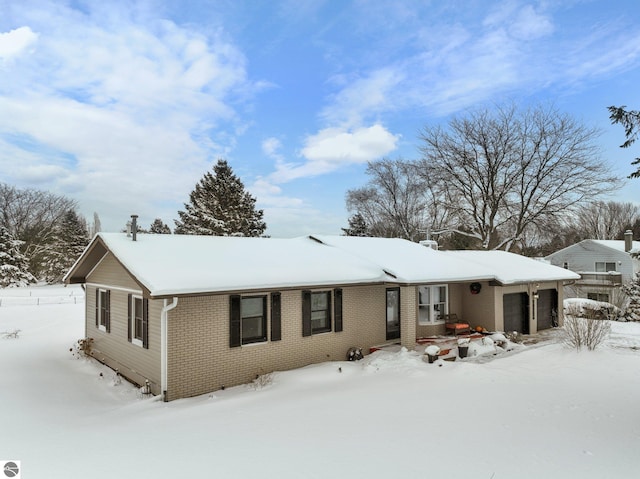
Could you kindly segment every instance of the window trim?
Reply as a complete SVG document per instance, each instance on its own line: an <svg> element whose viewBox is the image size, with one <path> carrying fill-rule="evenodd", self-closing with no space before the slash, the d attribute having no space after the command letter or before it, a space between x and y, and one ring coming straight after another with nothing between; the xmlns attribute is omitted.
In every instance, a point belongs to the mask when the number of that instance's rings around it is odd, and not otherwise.
<svg viewBox="0 0 640 479"><path fill-rule="evenodd" d="M110 333L110 290L103 288L96 288L96 325L98 330L106 333ZM103 294L104 296L104 304L103 304Z"/></svg>
<svg viewBox="0 0 640 479"><path fill-rule="evenodd" d="M267 295L253 295L249 296L240 296L240 339L241 345L253 344L267 342L268 335L267 324L268 317L267 306ZM259 316L244 317L242 312L243 308L242 305L243 301L249 299L262 299L262 315L260 316L262 325L262 335L244 339L246 338L243 333L244 319L257 318Z"/></svg>
<svg viewBox="0 0 640 479"><path fill-rule="evenodd" d="M142 348L144 344L144 298L140 295L136 295L132 294L130 298L131 304L131 316L130 320L132 324L131 325L131 343ZM135 309L136 300L140 300L141 312L140 310L141 318L141 325L142 323L140 334L143 339L138 339L136 336L136 307Z"/></svg>
<svg viewBox="0 0 640 479"><path fill-rule="evenodd" d="M312 335L315 334L319 334L333 331L332 310L332 293L331 289L326 291L312 291L310 299L310 311L311 331ZM314 328L313 323L313 312L324 311L325 313L326 325L319 327ZM326 308L322 309L313 309L313 299L314 295L324 295L327 301Z"/></svg>
<svg viewBox="0 0 640 479"><path fill-rule="evenodd" d="M128 341L134 345L145 349L149 349L149 321L148 317L149 311L149 302L142 294L127 294L127 319ZM141 330L142 340L136 338L135 331L136 326L135 307L136 298L141 300L141 314L142 332Z"/></svg>
<svg viewBox="0 0 640 479"><path fill-rule="evenodd" d="M434 319L436 309L435 308L436 305L444 304L444 312L440 313L443 315L448 314L449 302L449 295L448 284L437 284L433 285L424 285L418 286L418 325L425 326L437 325L446 323L443 319ZM446 300L433 304L434 293L434 289L445 287ZM429 288L429 303L421 303L421 288ZM423 307L427 307L429 316L425 321L422 317L421 310Z"/></svg>

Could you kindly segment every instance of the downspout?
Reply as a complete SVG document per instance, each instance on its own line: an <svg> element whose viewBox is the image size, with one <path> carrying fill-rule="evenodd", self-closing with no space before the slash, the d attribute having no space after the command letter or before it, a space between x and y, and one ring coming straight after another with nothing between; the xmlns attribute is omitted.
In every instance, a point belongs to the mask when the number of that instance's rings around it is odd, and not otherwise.
<svg viewBox="0 0 640 479"><path fill-rule="evenodd" d="M161 393L164 401L167 401L168 370L168 312L176 307L178 303L178 298L174 296L172 303L168 305L168 300L164 299L163 307L161 311Z"/></svg>

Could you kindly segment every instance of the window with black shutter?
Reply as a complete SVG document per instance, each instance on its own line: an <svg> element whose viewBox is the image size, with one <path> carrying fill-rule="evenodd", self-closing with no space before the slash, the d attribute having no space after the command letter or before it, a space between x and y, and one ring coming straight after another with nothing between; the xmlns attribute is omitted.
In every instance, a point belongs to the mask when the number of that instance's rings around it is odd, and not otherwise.
<svg viewBox="0 0 640 479"><path fill-rule="evenodd" d="M313 292L305 290L302 295L303 336L309 336L317 333L328 332L332 330L331 321L331 291Z"/></svg>
<svg viewBox="0 0 640 479"><path fill-rule="evenodd" d="M237 295L230 296L230 347L237 347L241 345L267 341L267 296L250 296L244 297Z"/></svg>

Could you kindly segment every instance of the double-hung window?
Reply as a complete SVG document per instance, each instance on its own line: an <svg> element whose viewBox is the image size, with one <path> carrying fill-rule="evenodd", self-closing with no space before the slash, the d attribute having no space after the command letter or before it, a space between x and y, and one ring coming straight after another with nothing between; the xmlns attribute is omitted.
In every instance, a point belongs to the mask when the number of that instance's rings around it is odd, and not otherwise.
<svg viewBox="0 0 640 479"><path fill-rule="evenodd" d="M263 342L267 340L267 321L266 308L267 310L266 296L255 296L253 297L243 297L241 301L241 326L242 344L246 344L259 342Z"/></svg>
<svg viewBox="0 0 640 479"><path fill-rule="evenodd" d="M448 285L433 285L431 286L420 286L418 291L419 295L419 324L423 325L434 324L442 320L442 318L448 311Z"/></svg>
<svg viewBox="0 0 640 479"><path fill-rule="evenodd" d="M331 291L314 291L306 290L302 291L302 335L306 337L315 334L334 331L339 332L343 331L343 293L342 289L338 288Z"/></svg>
<svg viewBox="0 0 640 479"><path fill-rule="evenodd" d="M326 332L331 331L331 312L330 308L331 304L331 294L330 290L325 292L315 292L311 293L311 327L312 333Z"/></svg>
<svg viewBox="0 0 640 479"><path fill-rule="evenodd" d="M99 330L106 332L110 332L110 291L103 289L96 289L96 325Z"/></svg>
<svg viewBox="0 0 640 479"><path fill-rule="evenodd" d="M267 295L255 296L249 296L243 297L239 295L230 295L230 347L236 347L247 344L263 342L267 341ZM279 294L272 294L272 316L277 319L277 325L272 326L274 336L273 340L279 340L280 330L280 298Z"/></svg>
<svg viewBox="0 0 640 479"><path fill-rule="evenodd" d="M128 339L133 344L144 348L148 348L148 300L139 295L129 294L128 297Z"/></svg>

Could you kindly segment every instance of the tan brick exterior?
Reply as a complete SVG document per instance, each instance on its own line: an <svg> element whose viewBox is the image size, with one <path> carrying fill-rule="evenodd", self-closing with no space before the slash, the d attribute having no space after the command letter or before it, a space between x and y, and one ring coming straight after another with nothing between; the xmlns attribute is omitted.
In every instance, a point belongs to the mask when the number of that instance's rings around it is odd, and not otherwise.
<svg viewBox="0 0 640 479"><path fill-rule="evenodd" d="M309 337L302 337L302 299L301 290L282 291L282 339L230 348L229 343L229 295L223 295L181 298L176 308L169 313L168 400L196 395L219 389L249 382L260 375L279 370L287 370L329 360L344 360L349 347L362 347L366 353L369 347L386 342L386 288L382 286L343 287L343 331L315 334ZM270 317L268 317L268 332L270 336Z"/></svg>
<svg viewBox="0 0 640 479"><path fill-rule="evenodd" d="M344 360L349 347L362 347L366 354L372 346L386 343L386 285L342 287L343 331L334 333L335 322L332 316L332 331L302 337L302 290L281 291L281 318L282 340L270 341L271 325L269 292L251 292L248 296L267 295L267 342L230 348L230 300L227 294L184 297L179 298L177 306L168 313L168 337L167 400L193 396L249 382L258 376L274 371L287 370L325 361ZM94 339L93 357L116 369L126 377L139 384L149 380L154 394L161 394L161 312L164 300L149 300L149 350L127 341L127 297L129 293L142 294L141 288L111 254L107 255L87 277L86 314L86 336ZM514 292L529 291L532 285L495 287L485 281L479 294L471 295L468 283L449 285L449 311L469 321L472 327L480 325L492 330L501 330L503 325L502 295ZM417 337L444 334L444 324L424 326L418 324L418 295L416 286L402 286L400 292L401 344L411 349L415 346ZM110 290L111 330L108 334L95 326L95 292L98 287ZM560 305L562 301L562 283L539 283L539 289L557 289ZM535 331L535 316L530 320L531 332ZM313 291L333 291L332 287Z"/></svg>

